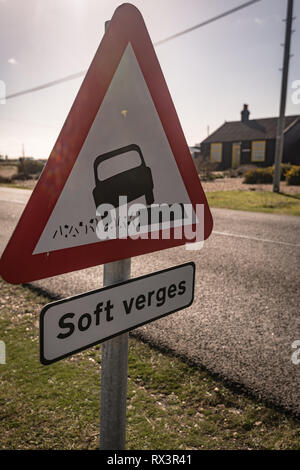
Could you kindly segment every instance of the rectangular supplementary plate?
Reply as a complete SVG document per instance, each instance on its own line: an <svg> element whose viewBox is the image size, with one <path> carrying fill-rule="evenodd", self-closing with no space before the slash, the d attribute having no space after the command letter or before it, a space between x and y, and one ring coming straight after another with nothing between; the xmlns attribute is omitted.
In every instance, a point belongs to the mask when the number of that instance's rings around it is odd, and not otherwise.
<svg viewBox="0 0 300 470"><path fill-rule="evenodd" d="M88 292L48 304L42 310L40 316L40 360L45 365L52 363L147 323L190 306L193 302L194 294L195 264L191 262L153 273L110 286Z"/></svg>

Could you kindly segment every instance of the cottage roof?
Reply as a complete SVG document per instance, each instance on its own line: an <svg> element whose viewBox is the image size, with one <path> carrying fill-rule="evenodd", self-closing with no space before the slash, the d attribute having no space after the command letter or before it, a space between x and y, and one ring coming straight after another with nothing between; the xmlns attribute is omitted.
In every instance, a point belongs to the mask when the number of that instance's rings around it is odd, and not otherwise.
<svg viewBox="0 0 300 470"><path fill-rule="evenodd" d="M265 118L261 119L253 119L245 121L236 121L226 122L201 143L226 142L231 142L259 140L271 139L275 139L276 135L278 118ZM300 115L285 116L285 128L284 132L286 132L300 120Z"/></svg>

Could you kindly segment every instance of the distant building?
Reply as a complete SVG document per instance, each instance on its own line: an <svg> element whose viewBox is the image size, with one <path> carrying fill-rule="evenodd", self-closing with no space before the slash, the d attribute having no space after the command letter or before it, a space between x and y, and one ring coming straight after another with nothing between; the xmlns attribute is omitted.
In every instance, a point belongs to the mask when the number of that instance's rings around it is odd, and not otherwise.
<svg viewBox="0 0 300 470"><path fill-rule="evenodd" d="M219 128L205 139L201 144L201 152L205 158L217 163L219 169L235 168L243 164L252 164L260 166L270 166L274 164L276 135L278 118L249 119L250 113L248 109L248 105L245 104L241 114L241 121L226 122ZM286 116L285 121L283 162L300 165L300 115Z"/></svg>
<svg viewBox="0 0 300 470"><path fill-rule="evenodd" d="M200 144L197 146L190 146L189 148L191 155L193 159L199 158L200 154Z"/></svg>

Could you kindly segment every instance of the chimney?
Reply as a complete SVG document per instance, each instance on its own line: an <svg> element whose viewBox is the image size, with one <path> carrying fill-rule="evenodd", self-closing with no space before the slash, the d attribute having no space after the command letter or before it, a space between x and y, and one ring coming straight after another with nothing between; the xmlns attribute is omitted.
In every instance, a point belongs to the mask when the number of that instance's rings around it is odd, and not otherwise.
<svg viewBox="0 0 300 470"><path fill-rule="evenodd" d="M250 113L248 109L248 105L246 104L244 104L244 107L242 111L241 112L241 120L242 122L246 122L250 119L249 118Z"/></svg>

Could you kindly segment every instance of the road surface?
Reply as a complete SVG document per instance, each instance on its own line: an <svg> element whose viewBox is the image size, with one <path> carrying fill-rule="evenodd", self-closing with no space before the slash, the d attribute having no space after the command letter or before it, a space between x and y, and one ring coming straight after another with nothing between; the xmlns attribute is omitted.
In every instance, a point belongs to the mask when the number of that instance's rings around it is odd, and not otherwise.
<svg viewBox="0 0 300 470"><path fill-rule="evenodd" d="M214 231L202 250L194 252L180 247L137 257L132 260L132 277L138 276L193 260L196 264L195 301L189 309L181 311L142 327L134 332L152 343L181 355L236 384L240 384L252 393L300 415L300 365L293 364L291 358L294 351L291 344L296 340L300 340L300 285L299 281L300 267L300 218L295 217L219 209L213 209ZM100 287L102 283L102 267L96 267L41 281L34 283L56 295L64 297ZM0 187L0 252L4 248L29 196L31 191Z"/></svg>

